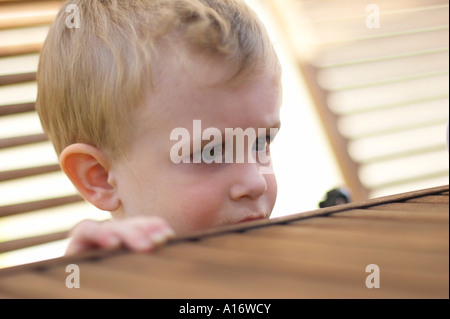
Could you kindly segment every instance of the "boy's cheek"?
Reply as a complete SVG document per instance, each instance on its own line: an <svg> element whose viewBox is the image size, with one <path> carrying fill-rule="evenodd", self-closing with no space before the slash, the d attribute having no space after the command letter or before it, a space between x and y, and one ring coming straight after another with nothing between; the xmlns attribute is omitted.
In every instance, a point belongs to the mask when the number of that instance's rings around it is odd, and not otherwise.
<svg viewBox="0 0 450 319"><path fill-rule="evenodd" d="M170 218L169 222L175 229L179 233L201 230L214 226L218 218L217 214L222 211L223 207L222 198L218 193L213 191L214 187L193 187L185 189L179 189L177 192L171 193L169 199L166 195L166 207L170 210L166 212L168 218ZM167 203L171 204L167 207Z"/></svg>
<svg viewBox="0 0 450 319"><path fill-rule="evenodd" d="M273 174L265 174L264 176L266 180L267 186L267 191L273 193L276 197L277 191L277 182L275 174L271 173Z"/></svg>
<svg viewBox="0 0 450 319"><path fill-rule="evenodd" d="M267 195L269 199L271 207L271 213L276 201L278 191L276 178L274 174L271 174L266 176L267 190Z"/></svg>
<svg viewBox="0 0 450 319"><path fill-rule="evenodd" d="M205 206L203 207L192 207L191 209L187 209L183 211L179 211L175 214L170 216L171 217L168 221L178 235L182 235L187 234L191 232L199 231L210 228L216 225L217 221L217 217L214 210L210 210Z"/></svg>

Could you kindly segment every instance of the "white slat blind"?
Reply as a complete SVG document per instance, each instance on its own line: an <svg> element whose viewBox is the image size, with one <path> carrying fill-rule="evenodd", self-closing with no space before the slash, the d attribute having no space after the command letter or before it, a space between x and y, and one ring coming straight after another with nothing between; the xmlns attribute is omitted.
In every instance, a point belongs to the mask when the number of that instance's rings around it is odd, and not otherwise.
<svg viewBox="0 0 450 319"><path fill-rule="evenodd" d="M447 0L370 1L356 0L313 0L309 1L293 0L269 0L270 4L289 38L301 68L315 98L318 110L348 184L357 199L380 196L422 188L449 184L448 153L446 142L446 129L449 116L448 31L449 9Z"/></svg>

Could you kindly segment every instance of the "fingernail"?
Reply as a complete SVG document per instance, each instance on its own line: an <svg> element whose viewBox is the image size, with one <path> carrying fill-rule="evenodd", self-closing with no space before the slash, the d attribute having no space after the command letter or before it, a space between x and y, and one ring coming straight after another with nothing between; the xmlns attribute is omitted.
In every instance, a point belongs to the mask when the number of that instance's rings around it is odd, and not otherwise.
<svg viewBox="0 0 450 319"><path fill-rule="evenodd" d="M140 238L139 240L135 242L135 246L137 250L145 250L149 249L152 245L152 244L149 240L144 238Z"/></svg>
<svg viewBox="0 0 450 319"><path fill-rule="evenodd" d="M120 245L120 239L115 236L110 236L106 239L106 243L108 247L115 247Z"/></svg>
<svg viewBox="0 0 450 319"><path fill-rule="evenodd" d="M166 231L162 231L157 233L151 234L150 238L153 243L156 244L161 244L167 241L170 235L171 234Z"/></svg>
<svg viewBox="0 0 450 319"><path fill-rule="evenodd" d="M170 228L165 228L163 231L163 235L164 233L166 237L167 235L167 238L171 238L175 237L175 232Z"/></svg>

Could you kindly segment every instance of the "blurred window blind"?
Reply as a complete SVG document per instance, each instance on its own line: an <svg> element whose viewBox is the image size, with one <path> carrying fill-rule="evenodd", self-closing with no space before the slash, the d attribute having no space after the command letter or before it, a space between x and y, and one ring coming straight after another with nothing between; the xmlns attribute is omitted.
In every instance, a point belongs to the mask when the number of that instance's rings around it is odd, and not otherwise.
<svg viewBox="0 0 450 319"><path fill-rule="evenodd" d="M68 229L82 219L89 217L103 219L110 215L103 212L93 213L96 209L84 202L70 182L60 170L54 150L42 130L35 108L37 88L35 80L40 50L47 34L49 27L63 1L0 1L0 267L43 259L57 256L64 252L65 246L61 241L60 249L47 249L46 243L64 238ZM19 249L13 253L7 253Z"/></svg>
<svg viewBox="0 0 450 319"><path fill-rule="evenodd" d="M448 153L446 142L446 131L449 114L448 92L449 88L449 36L448 29L449 13L448 0L419 0L397 1L383 0L371 2L356 0L266 0L289 39L292 48L321 118L346 182L357 200L447 184L449 180Z"/></svg>

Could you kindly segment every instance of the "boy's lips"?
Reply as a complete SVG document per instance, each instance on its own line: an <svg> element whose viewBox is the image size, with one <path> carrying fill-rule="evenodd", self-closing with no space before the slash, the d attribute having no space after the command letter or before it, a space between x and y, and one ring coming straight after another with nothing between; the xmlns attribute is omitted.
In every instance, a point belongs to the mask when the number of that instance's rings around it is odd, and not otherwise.
<svg viewBox="0 0 450 319"><path fill-rule="evenodd" d="M265 215L261 214L256 214L258 213L254 214L253 214L239 221L238 223L242 223L252 221L264 219L266 218Z"/></svg>

